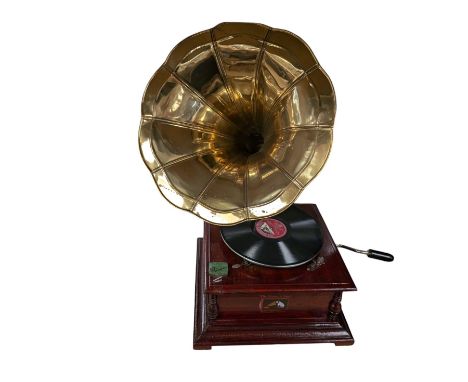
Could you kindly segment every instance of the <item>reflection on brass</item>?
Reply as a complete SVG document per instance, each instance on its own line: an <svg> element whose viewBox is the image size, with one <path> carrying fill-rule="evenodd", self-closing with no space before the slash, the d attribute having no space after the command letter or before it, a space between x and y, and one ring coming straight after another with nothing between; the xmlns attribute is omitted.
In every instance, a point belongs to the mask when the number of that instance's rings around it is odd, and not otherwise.
<svg viewBox="0 0 468 382"><path fill-rule="evenodd" d="M327 159L332 143L332 130L336 107L334 90L330 80L305 42L290 32L252 23L222 23L212 29L195 34L180 42L150 80L142 101L142 115L139 136L141 154L163 196L175 206L189 211L209 222L221 225L229 225L277 214L293 203L303 189L320 171Z"/></svg>

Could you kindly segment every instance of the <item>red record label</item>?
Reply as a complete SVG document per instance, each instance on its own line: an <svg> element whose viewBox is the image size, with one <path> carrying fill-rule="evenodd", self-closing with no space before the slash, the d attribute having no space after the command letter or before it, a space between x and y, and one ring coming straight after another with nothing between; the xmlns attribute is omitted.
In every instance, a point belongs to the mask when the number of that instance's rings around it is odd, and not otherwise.
<svg viewBox="0 0 468 382"><path fill-rule="evenodd" d="M255 224L255 229L258 234L264 237L268 238L277 239L282 237L286 235L287 231L286 225L279 220L271 218L267 218L259 220Z"/></svg>

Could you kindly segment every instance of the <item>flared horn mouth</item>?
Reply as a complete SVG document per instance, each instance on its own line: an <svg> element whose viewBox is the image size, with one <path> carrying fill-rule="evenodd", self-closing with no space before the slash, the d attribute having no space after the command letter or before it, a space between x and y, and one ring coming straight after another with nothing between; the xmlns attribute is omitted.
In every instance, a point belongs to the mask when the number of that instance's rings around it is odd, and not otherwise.
<svg viewBox="0 0 468 382"><path fill-rule="evenodd" d="M304 188L319 172L325 163L331 148L333 126L336 107L334 90L330 80L307 45L300 38L289 32L251 23L222 23L212 29L195 34L180 42L150 80L143 98L139 141L141 154L163 196L175 206L189 211L214 224L229 225L273 215L282 211L292 204Z"/></svg>

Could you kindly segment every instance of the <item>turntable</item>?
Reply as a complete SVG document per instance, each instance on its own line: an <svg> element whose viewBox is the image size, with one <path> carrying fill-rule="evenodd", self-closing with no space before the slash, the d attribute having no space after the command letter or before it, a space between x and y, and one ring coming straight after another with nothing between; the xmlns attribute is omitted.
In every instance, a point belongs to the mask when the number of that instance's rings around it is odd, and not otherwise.
<svg viewBox="0 0 468 382"><path fill-rule="evenodd" d="M331 149L336 102L332 83L305 42L290 32L252 23L222 23L210 30L198 33L180 42L150 80L142 101L142 115L139 134L140 152L162 195L176 207L190 212L204 220L204 237L197 242L197 260L194 341L194 349L208 349L215 345L331 342L340 345L351 345L354 341L341 309L342 292L357 290L315 204L293 204L300 193L323 168ZM373 250L363 251L341 246L377 259L392 261L393 255Z"/></svg>

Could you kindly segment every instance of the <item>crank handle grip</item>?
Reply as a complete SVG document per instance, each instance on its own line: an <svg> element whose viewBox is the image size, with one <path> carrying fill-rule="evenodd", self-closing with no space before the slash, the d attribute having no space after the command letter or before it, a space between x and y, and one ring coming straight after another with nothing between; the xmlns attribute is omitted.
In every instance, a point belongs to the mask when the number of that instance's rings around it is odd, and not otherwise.
<svg viewBox="0 0 468 382"><path fill-rule="evenodd" d="M394 256L391 254L377 250L369 249L367 252L367 256L370 258L388 262L392 262L394 260Z"/></svg>
<svg viewBox="0 0 468 382"><path fill-rule="evenodd" d="M337 247L339 247L358 253L364 254L371 258L383 261L390 262L394 260L394 256L388 253L376 250L371 249L367 250L362 250L351 247L346 245L338 244Z"/></svg>

